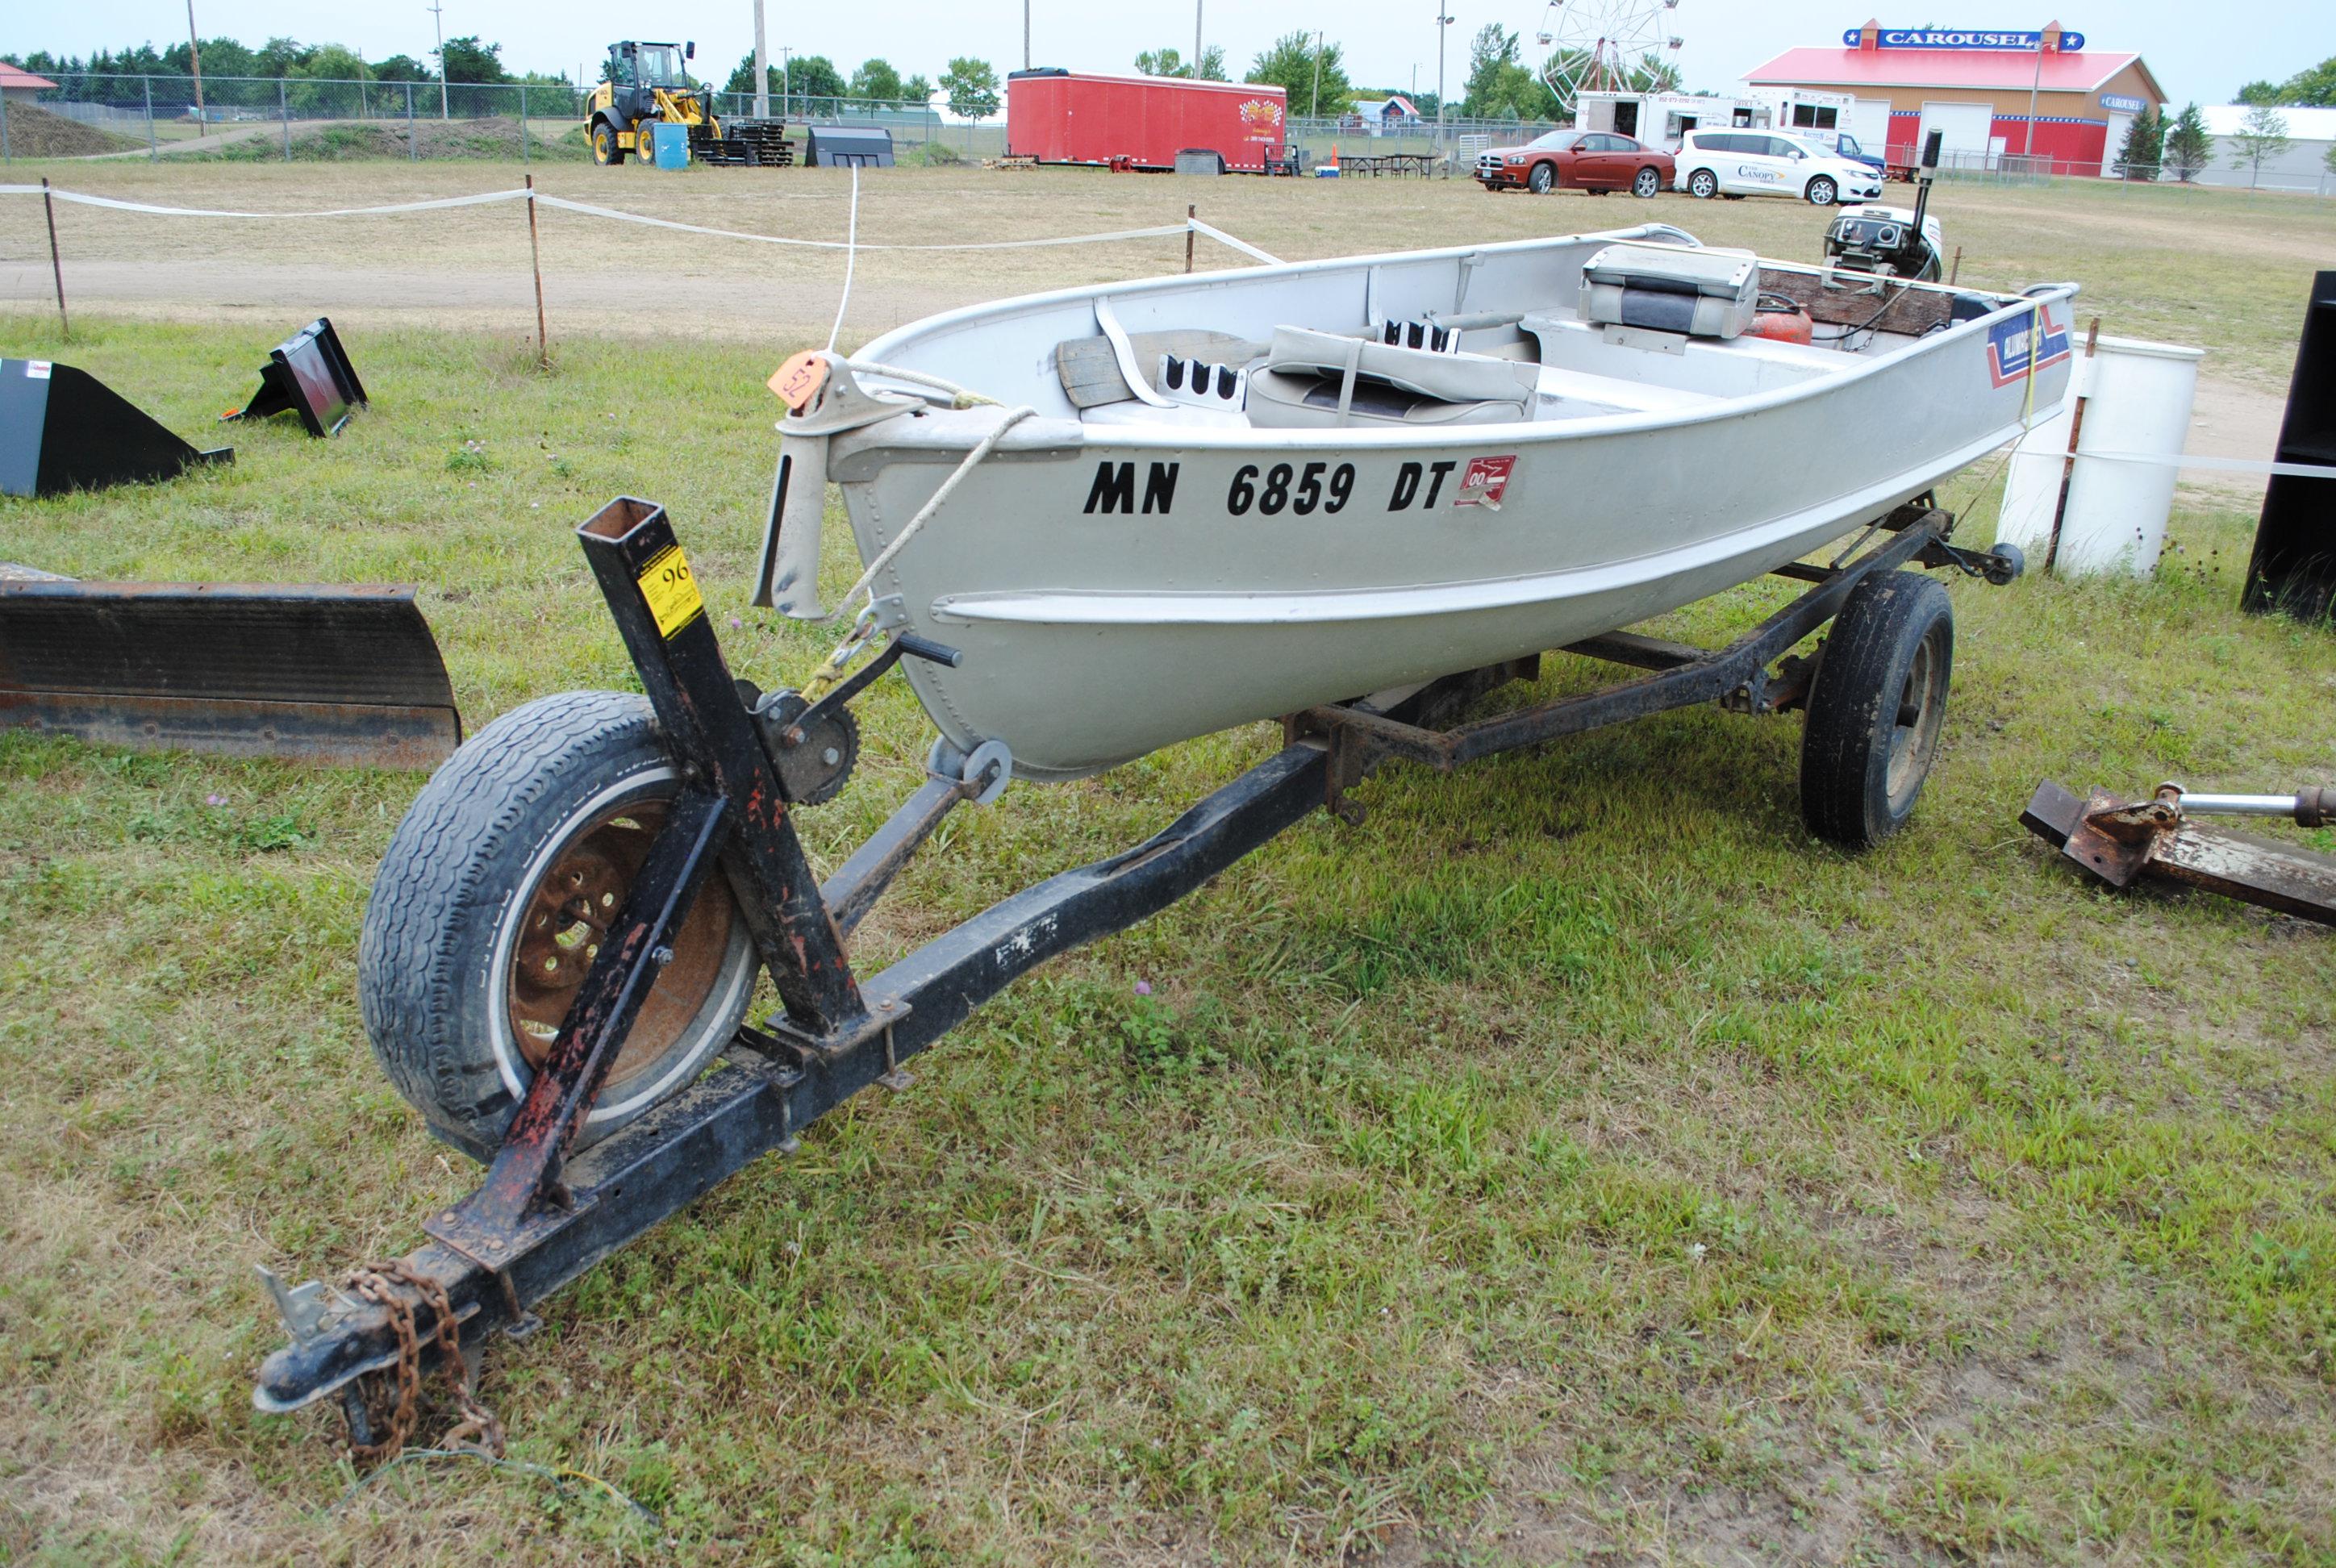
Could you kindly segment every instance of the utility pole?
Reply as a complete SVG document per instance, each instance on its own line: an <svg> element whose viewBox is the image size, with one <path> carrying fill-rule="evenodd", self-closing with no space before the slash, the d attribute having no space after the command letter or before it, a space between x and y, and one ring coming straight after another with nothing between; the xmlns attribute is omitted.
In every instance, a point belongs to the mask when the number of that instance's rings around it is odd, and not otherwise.
<svg viewBox="0 0 2336 1568"><path fill-rule="evenodd" d="M1309 118L1319 118L1319 83L1322 64L1323 33L1318 29L1316 55L1314 65L1312 93L1309 102Z"/></svg>
<svg viewBox="0 0 2336 1568"><path fill-rule="evenodd" d="M782 119L788 118L791 112L791 48L783 45L780 51L782 61Z"/></svg>
<svg viewBox="0 0 2336 1568"><path fill-rule="evenodd" d="M767 54L765 24L765 0L754 0L754 115L759 119L768 117L767 72Z"/></svg>
<svg viewBox="0 0 2336 1568"><path fill-rule="evenodd" d="M204 108L200 61L200 48L192 0L188 0L191 72L198 114L199 133L207 130L207 119Z"/></svg>
<svg viewBox="0 0 2336 1568"><path fill-rule="evenodd" d="M1026 71L1031 69L1031 44L1030 0L1024 0L1023 9L1024 13L1023 42L1024 45L1024 67Z"/></svg>
<svg viewBox="0 0 2336 1568"><path fill-rule="evenodd" d="M450 119L447 67L443 46L443 0L436 0L429 8L437 21L437 54L442 91L442 120Z"/></svg>
<svg viewBox="0 0 2336 1568"><path fill-rule="evenodd" d="M1203 0L1195 0L1195 34L1192 70L1193 79L1198 80L1202 78L1202 11Z"/></svg>

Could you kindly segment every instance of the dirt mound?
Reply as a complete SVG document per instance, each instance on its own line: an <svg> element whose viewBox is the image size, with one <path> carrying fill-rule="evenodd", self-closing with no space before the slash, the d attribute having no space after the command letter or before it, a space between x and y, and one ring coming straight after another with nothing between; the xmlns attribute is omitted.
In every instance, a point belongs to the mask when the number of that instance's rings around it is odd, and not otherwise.
<svg viewBox="0 0 2336 1568"><path fill-rule="evenodd" d="M413 122L411 147L408 122L401 119L338 122L294 128L289 150L292 161L359 161L394 159L519 161L522 155L520 122L516 116L453 121L418 118ZM579 128L569 120L530 118L526 126L528 157L558 161L582 161L589 156ZM280 130L242 140L207 155L229 161L274 161L285 158Z"/></svg>
<svg viewBox="0 0 2336 1568"><path fill-rule="evenodd" d="M12 102L5 109L9 151L13 158L74 157L118 151L141 144L131 139L105 131L34 105Z"/></svg>

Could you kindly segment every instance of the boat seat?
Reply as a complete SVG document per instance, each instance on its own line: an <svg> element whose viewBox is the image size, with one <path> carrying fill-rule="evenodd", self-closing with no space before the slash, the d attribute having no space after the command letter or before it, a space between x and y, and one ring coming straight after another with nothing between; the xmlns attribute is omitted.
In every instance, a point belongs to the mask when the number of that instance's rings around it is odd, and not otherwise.
<svg viewBox="0 0 2336 1568"><path fill-rule="evenodd" d="M1530 419L1540 368L1529 363L1493 356L1397 346L1352 336L1282 326L1277 328L1262 365L1251 371L1247 410L1251 424L1262 427L1426 426L1515 422Z"/></svg>

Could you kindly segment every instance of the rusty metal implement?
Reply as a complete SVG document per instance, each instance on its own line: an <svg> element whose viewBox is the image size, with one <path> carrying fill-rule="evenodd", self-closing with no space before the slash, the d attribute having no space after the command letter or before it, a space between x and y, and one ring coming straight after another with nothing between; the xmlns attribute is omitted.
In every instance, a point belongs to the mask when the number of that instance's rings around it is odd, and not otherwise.
<svg viewBox="0 0 2336 1568"><path fill-rule="evenodd" d="M2336 926L2336 857L2196 823L2195 815L2230 814L2286 817L2306 827L2336 824L2336 787L2306 788L2287 795L2235 795L2185 792L2178 784L2161 784L2148 802L2127 803L2097 788L2082 800L2049 779L2040 783L2020 819L2026 828L2060 848L2062 854L2109 886L2123 889L2146 874L2201 888L2306 920Z"/></svg>
<svg viewBox="0 0 2336 1568"><path fill-rule="evenodd" d="M0 581L0 728L42 729L104 745L288 757L326 765L434 766L462 738L455 701L437 645L408 586L87 582L53 579Z"/></svg>

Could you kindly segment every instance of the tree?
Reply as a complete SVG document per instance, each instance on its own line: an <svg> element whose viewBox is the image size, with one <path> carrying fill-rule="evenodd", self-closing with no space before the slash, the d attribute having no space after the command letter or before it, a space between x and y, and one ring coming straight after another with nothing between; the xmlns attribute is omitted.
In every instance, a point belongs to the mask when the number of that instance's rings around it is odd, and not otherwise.
<svg viewBox="0 0 2336 1568"><path fill-rule="evenodd" d="M2164 157L2165 124L2155 108L2146 106L2133 118L2117 158L2122 178L2128 180L2156 180Z"/></svg>
<svg viewBox="0 0 2336 1568"><path fill-rule="evenodd" d="M864 62L853 74L850 85L851 95L857 98L896 102L903 96L901 80L896 69L881 58L872 58Z"/></svg>
<svg viewBox="0 0 2336 1568"><path fill-rule="evenodd" d="M2250 105L2311 107L2336 106L2336 55L2277 83L2261 80L2248 83L2240 89L2234 101Z"/></svg>
<svg viewBox="0 0 2336 1568"><path fill-rule="evenodd" d="M2258 105L2251 109L2230 140L2236 152L2231 166L2234 169L2244 168L2250 170L2252 185L2259 180L2261 164L2282 155L2292 144L2288 135L2288 121L2270 105Z"/></svg>
<svg viewBox="0 0 2336 1568"><path fill-rule="evenodd" d="M371 64L368 69L373 80L386 83L424 83L436 81L434 73L427 63L401 53ZM204 54L209 55L210 46L206 43Z"/></svg>
<svg viewBox="0 0 2336 1568"><path fill-rule="evenodd" d="M1470 67L1460 112L1471 118L1519 119L1542 115L1549 101L1549 91L1522 63L1518 34L1493 23L1482 27L1471 41Z"/></svg>
<svg viewBox="0 0 2336 1568"><path fill-rule="evenodd" d="M1192 79L1196 73L1192 65L1183 59L1178 50L1173 47L1142 52L1135 58L1135 68L1142 74ZM1205 45L1202 51L1198 76L1202 80L1225 81L1223 49L1217 45Z"/></svg>
<svg viewBox="0 0 2336 1568"><path fill-rule="evenodd" d="M969 57L951 58L938 84L947 94L950 112L978 122L998 113L1001 102L998 76L988 63Z"/></svg>
<svg viewBox="0 0 2336 1568"><path fill-rule="evenodd" d="M900 85L900 97L903 100L922 106L928 103L934 92L931 83L921 73L908 77Z"/></svg>
<svg viewBox="0 0 2336 1568"><path fill-rule="evenodd" d="M1278 37L1268 50L1257 56L1245 78L1248 83L1280 86L1285 90L1290 112L1339 117L1349 112L1355 93L1344 69L1342 45L1320 43L1319 34L1295 30Z"/></svg>
<svg viewBox="0 0 2336 1568"><path fill-rule="evenodd" d="M2212 161L2213 145L2198 105L2194 102L2186 104L2169 127L2164 144L2164 166L2181 182L2189 182Z"/></svg>
<svg viewBox="0 0 2336 1568"><path fill-rule="evenodd" d="M2332 143L2323 154L2323 163L2331 176L2336 176L2336 143Z"/></svg>

